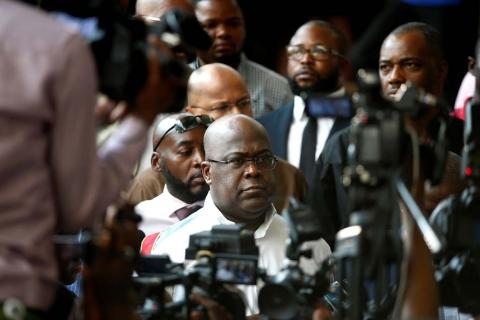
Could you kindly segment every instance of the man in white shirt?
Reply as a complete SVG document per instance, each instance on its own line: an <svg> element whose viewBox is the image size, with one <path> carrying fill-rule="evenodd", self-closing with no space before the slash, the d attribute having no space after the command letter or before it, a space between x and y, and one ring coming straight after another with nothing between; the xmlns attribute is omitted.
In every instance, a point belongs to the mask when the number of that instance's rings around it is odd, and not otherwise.
<svg viewBox="0 0 480 320"><path fill-rule="evenodd" d="M308 183L313 173L314 163L319 156L327 139L335 132L348 126L349 119L326 117L315 119L308 116L303 96L311 94L333 97L341 97L345 95L345 91L342 85L342 76L348 63L345 57L346 49L346 39L344 34L333 25L324 21L314 20L306 23L297 30L287 47L288 64L287 71L291 87L295 96L292 102L258 119L267 130L272 146L274 154L286 160L303 171ZM306 135L309 130L311 138L307 141Z"/></svg>
<svg viewBox="0 0 480 320"><path fill-rule="evenodd" d="M273 156L265 129L256 121L245 115L234 114L225 116L215 121L205 133L205 160L202 164L202 172L206 182L210 187L210 191L206 198L204 207L181 222L164 231L156 240L153 246L152 254L169 254L173 262L185 262L185 250L188 246L190 235L198 232L210 230L214 225L240 223L245 224L247 228L254 231L254 237L259 249L259 267L265 268L270 275L277 273L284 266L285 260L286 243L288 239L288 227L283 218L276 213L271 201L275 186L274 169L277 159ZM323 260L330 254L330 248L322 238L309 244L313 251L313 259L301 261L306 272L311 273L315 271ZM246 296L250 313L258 313L257 299L259 286L248 286L242 288Z"/></svg>
<svg viewBox="0 0 480 320"><path fill-rule="evenodd" d="M195 116L189 113L180 113L168 117L159 122L155 130L153 138L153 152L151 158L151 169L163 175L166 185L163 192L155 198L139 203L135 209L141 215L143 219L139 227L146 235L162 231L173 224L185 218L190 212L184 213L180 209L203 200L209 189L203 178L201 170L201 164L204 159L203 137L207 126L212 122L208 116ZM197 210L202 206L198 205Z"/></svg>

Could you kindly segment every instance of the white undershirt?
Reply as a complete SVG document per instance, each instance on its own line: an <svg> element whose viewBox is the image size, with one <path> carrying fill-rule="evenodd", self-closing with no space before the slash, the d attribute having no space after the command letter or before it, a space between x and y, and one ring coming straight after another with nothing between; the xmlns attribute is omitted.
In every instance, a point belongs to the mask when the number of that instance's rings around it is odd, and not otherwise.
<svg viewBox="0 0 480 320"><path fill-rule="evenodd" d="M287 146L287 161L298 168L300 163L301 149L303 133L308 121L308 117L305 112L305 105L304 101L301 97L296 95L294 98L293 117L289 132ZM318 159L333 126L335 118L317 118L317 141L315 153L315 159ZM330 97L337 97L345 94L344 87L327 96Z"/></svg>

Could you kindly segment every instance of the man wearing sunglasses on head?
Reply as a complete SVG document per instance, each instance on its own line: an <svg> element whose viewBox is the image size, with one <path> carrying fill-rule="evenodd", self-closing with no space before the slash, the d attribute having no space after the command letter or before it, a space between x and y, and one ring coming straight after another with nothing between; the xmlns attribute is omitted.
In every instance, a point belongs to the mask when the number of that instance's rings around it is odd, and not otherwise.
<svg viewBox="0 0 480 320"><path fill-rule="evenodd" d="M324 21L314 20L306 23L297 30L286 49L288 60L287 71L290 84L295 97L292 102L260 118L259 122L263 124L267 131L275 154L302 170L308 180L312 177L314 164L320 153L328 137L333 133L349 125L349 120L332 117L325 117L319 118L309 117L303 96L312 94L330 97L341 97L345 95L345 91L342 85L342 74L348 65L345 57L346 49L346 39L344 34L332 24Z"/></svg>
<svg viewBox="0 0 480 320"><path fill-rule="evenodd" d="M188 113L180 113L168 117L159 122L154 132L153 143L153 152L151 156L151 167L154 172L162 175L166 185L161 194L150 200L141 202L136 206L136 210L143 218L139 228L147 235L160 232L175 223L185 218L190 214L202 207L204 199L209 189L203 178L200 166L204 158L203 138L206 128L213 122L209 116L194 116Z"/></svg>

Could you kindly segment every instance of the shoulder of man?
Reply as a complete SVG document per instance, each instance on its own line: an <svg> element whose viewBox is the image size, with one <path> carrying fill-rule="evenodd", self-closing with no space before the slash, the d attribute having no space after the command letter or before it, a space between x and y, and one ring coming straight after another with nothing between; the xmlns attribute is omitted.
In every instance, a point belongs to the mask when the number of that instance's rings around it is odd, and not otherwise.
<svg viewBox="0 0 480 320"><path fill-rule="evenodd" d="M293 97L288 81L285 77L270 69L260 64L250 60L244 56L242 63L238 70L247 83L247 87L252 81L258 86L262 86L267 92L271 91L275 93L282 92L282 94L287 95Z"/></svg>
<svg viewBox="0 0 480 320"><path fill-rule="evenodd" d="M163 192L164 184L160 174L157 175L150 167L137 175L130 183L126 196L128 202L134 205L142 202L146 200L150 200L158 196Z"/></svg>

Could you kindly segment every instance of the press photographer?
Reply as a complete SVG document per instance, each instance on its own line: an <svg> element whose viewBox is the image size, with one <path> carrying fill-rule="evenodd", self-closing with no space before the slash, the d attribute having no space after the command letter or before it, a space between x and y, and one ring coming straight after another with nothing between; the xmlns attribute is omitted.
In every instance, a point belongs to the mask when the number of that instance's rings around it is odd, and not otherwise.
<svg viewBox="0 0 480 320"><path fill-rule="evenodd" d="M102 217L105 209L118 195L119 191L127 185L133 167L145 145L147 129L157 114L165 111L178 98L171 86L170 77L160 66L169 53L145 40L143 72L139 73L145 80L116 87L129 104L128 113L119 124L118 129L98 151L95 144L96 124L94 110L97 91L104 90L102 77L97 78L92 52L83 38L72 29L63 25L44 12L16 1L7 0L0 3L1 18L0 29L5 50L0 59L2 71L0 77L0 120L1 124L0 147L2 159L0 166L0 204L3 208L0 220L0 304L0 314L12 317L42 319L53 300L57 276L57 270L54 253L53 237L56 232L72 233L89 226ZM115 71L124 72L123 77L109 80L139 79L131 76L129 67L120 64ZM126 58L135 60L138 56L136 51Z"/></svg>

